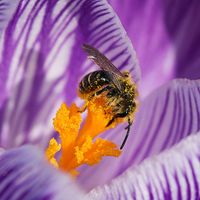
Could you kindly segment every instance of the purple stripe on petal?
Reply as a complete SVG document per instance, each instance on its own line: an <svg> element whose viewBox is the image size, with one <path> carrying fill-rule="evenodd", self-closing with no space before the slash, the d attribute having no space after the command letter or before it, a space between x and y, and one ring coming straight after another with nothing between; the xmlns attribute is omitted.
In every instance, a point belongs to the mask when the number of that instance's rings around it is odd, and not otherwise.
<svg viewBox="0 0 200 200"><path fill-rule="evenodd" d="M0 33L2 33L2 32L6 27L9 22L9 21L14 13L17 7L19 0L1 0L0 3Z"/></svg>
<svg viewBox="0 0 200 200"><path fill-rule="evenodd" d="M200 7L199 1L195 0L191 1L186 0L180 1L167 0L163 1L155 0L132 0L120 1L120 3L116 0L109 0L109 1L120 18L131 40L134 45L140 62L142 74L142 78L140 91L142 96L145 96L156 88L172 78L183 78L196 79L200 78L199 64L200 62L200 32L199 27L200 15L199 11Z"/></svg>
<svg viewBox="0 0 200 200"><path fill-rule="evenodd" d="M200 80L193 81L182 79L177 79L165 85L158 89L141 102L139 110L137 114L129 137L122 154L119 158L115 159L105 158L102 163L92 168L87 167L83 167L79 178L82 185L88 189L90 189L97 185L100 185L108 182L114 177L118 176L133 164L137 164L148 157L157 154L179 142L181 140L189 135L200 131L200 123L199 119L200 115ZM117 142L120 146L126 132L121 126L111 131L105 133L105 137ZM89 176L91 178L85 178Z"/></svg>
<svg viewBox="0 0 200 200"><path fill-rule="evenodd" d="M66 1L48 0L37 0L27 1L21 0L13 17L10 21L4 35L1 39L2 44L0 66L3 70L3 75L6 86L7 98L0 109L0 145L7 148L24 144L28 142L37 143L44 147L47 142L47 138L52 132L52 119L57 109L61 102L65 101L69 104L76 99L77 95L76 93L79 82L85 73L98 69L98 67L93 65L90 61L86 60L86 55L82 49L82 44L85 43L91 44L107 55L119 69L126 69L132 71L132 76L137 83L140 78L140 72L134 50L126 34L117 17L105 0L70 0Z"/></svg>
<svg viewBox="0 0 200 200"><path fill-rule="evenodd" d="M169 150L167 150L157 156L147 159L140 164L141 165L131 167L124 173L107 184L93 189L88 195L89 198L97 200L98 199L143 199L148 200L155 199L153 200L168 199L178 200L181 199L199 199L200 183L200 158L200 133L195 134L197 135L190 136L180 143ZM120 191L117 193L114 191Z"/></svg>
<svg viewBox="0 0 200 200"><path fill-rule="evenodd" d="M19 0L1 0L0 3L0 38L3 31L7 26L15 11L17 7ZM3 76L7 74L5 74L6 69L1 66L0 67L0 92L1 90L0 97L0 107L2 106L3 102L6 98L8 94L5 88L6 87L5 82L7 77Z"/></svg>
<svg viewBox="0 0 200 200"><path fill-rule="evenodd" d="M32 146L23 146L23 147L5 152L4 154L0 156L0 199L3 200L50 200L83 199L83 193L67 175L62 173L58 170L50 165L45 159L43 154L36 148Z"/></svg>
<svg viewBox="0 0 200 200"><path fill-rule="evenodd" d="M184 77L192 79L196 79L200 78L199 68L199 64L200 60L199 61L200 50L199 46L200 38L200 32L198 22L200 20L200 16L199 12L200 6L198 1L189 2L185 0L182 2L176 2L173 6L170 1L166 1L163 5L164 18L166 25L168 33L172 39L175 44L176 50L176 64L175 62L176 76L179 77ZM192 19L196 19L195 21Z"/></svg>

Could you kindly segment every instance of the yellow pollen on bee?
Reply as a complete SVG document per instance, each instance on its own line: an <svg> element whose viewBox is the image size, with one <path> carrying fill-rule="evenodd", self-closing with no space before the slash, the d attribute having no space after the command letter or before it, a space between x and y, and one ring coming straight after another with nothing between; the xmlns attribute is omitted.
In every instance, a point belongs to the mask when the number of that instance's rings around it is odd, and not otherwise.
<svg viewBox="0 0 200 200"><path fill-rule="evenodd" d="M118 157L121 153L116 144L108 140L100 138L96 138L98 135L111 128L113 128L122 121L115 121L110 127L106 127L112 116L106 115L103 106L104 100L96 98L96 100L89 102L87 107L88 113L82 127L81 128L82 117L78 107L74 103L69 107L63 103L60 107L56 114L56 116L53 120L54 129L58 132L60 139L60 143L53 138L50 140L49 145L46 151L46 156L50 163L64 171L68 172L74 176L78 175L78 171L77 168L83 164L92 165L96 164L100 162L104 156L111 156ZM55 155L59 150L61 154L60 158L56 160Z"/></svg>

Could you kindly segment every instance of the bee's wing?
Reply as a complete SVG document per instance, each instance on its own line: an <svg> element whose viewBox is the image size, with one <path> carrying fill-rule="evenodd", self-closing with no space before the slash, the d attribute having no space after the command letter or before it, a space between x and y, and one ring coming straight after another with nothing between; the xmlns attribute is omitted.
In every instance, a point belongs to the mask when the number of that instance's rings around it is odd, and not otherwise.
<svg viewBox="0 0 200 200"><path fill-rule="evenodd" d="M110 77L110 78L112 82L119 91L122 92L122 88L120 83L119 80L120 77L116 74L112 72L109 71Z"/></svg>
<svg viewBox="0 0 200 200"><path fill-rule="evenodd" d="M96 64L102 69L106 71L109 71L114 73L118 75L119 76L124 77L124 76L120 71L120 70L116 68L108 58L101 53L95 48L87 44L83 44L83 50L88 53L89 56L88 57L96 63L94 64Z"/></svg>
<svg viewBox="0 0 200 200"><path fill-rule="evenodd" d="M121 91L121 84L120 84L118 79L121 77L125 77L124 76L120 71L120 70L116 68L108 58L101 53L95 48L87 44L83 44L83 50L88 53L89 56L87 57L92 60L93 60L93 62L99 66L102 70L110 72L113 75L110 77L114 85Z"/></svg>

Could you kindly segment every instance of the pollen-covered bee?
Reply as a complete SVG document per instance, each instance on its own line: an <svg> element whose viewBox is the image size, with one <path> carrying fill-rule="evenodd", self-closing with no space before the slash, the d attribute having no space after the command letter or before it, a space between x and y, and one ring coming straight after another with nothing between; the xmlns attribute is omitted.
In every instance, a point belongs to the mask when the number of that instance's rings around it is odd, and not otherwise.
<svg viewBox="0 0 200 200"><path fill-rule="evenodd" d="M133 120L133 115L136 109L137 103L136 99L138 94L135 83L132 81L130 76L128 72L120 72L111 62L108 58L101 53L95 48L87 44L83 44L83 50L88 53L88 58L93 60L95 64L97 64L102 70L95 71L88 74L83 78L79 84L79 95L80 97L89 101L96 96L103 95L106 97L106 103L105 108L109 107L112 113L112 119L108 122L107 126L111 125L116 119L121 118L128 122L128 126L126 127L127 131L126 135L121 145L120 149L122 149L124 146L128 137Z"/></svg>

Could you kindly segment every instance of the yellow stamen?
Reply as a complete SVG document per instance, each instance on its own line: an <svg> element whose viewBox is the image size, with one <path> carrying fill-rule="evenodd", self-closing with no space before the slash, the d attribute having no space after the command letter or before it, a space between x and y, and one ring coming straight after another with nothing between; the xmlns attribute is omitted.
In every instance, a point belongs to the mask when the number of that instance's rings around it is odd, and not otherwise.
<svg viewBox="0 0 200 200"><path fill-rule="evenodd" d="M102 105L104 105L103 99L97 98L95 100L88 103L88 113L85 121L81 129L80 127L82 120L81 113L79 112L80 108L73 104L69 107L63 103L57 112L56 116L54 119L53 124L55 129L59 134L61 141L59 145L54 138L50 140L49 146L46 152L47 159L54 165L74 175L78 174L77 168L83 164L92 165L96 164L100 162L103 156L112 156L117 157L122 153L115 144L110 141L101 138L93 139L101 133L111 128L114 128L120 121L113 122L111 126L107 127L106 126L112 117L113 116L105 113L105 109ZM58 161L54 158L56 152L58 152L61 148L61 155ZM106 113L110 113L107 109Z"/></svg>
<svg viewBox="0 0 200 200"><path fill-rule="evenodd" d="M52 138L49 143L49 146L46 151L46 156L49 161L55 166L58 167L58 164L55 158L54 157L57 152L60 151L61 147L61 145L57 143L57 141L53 138Z"/></svg>

